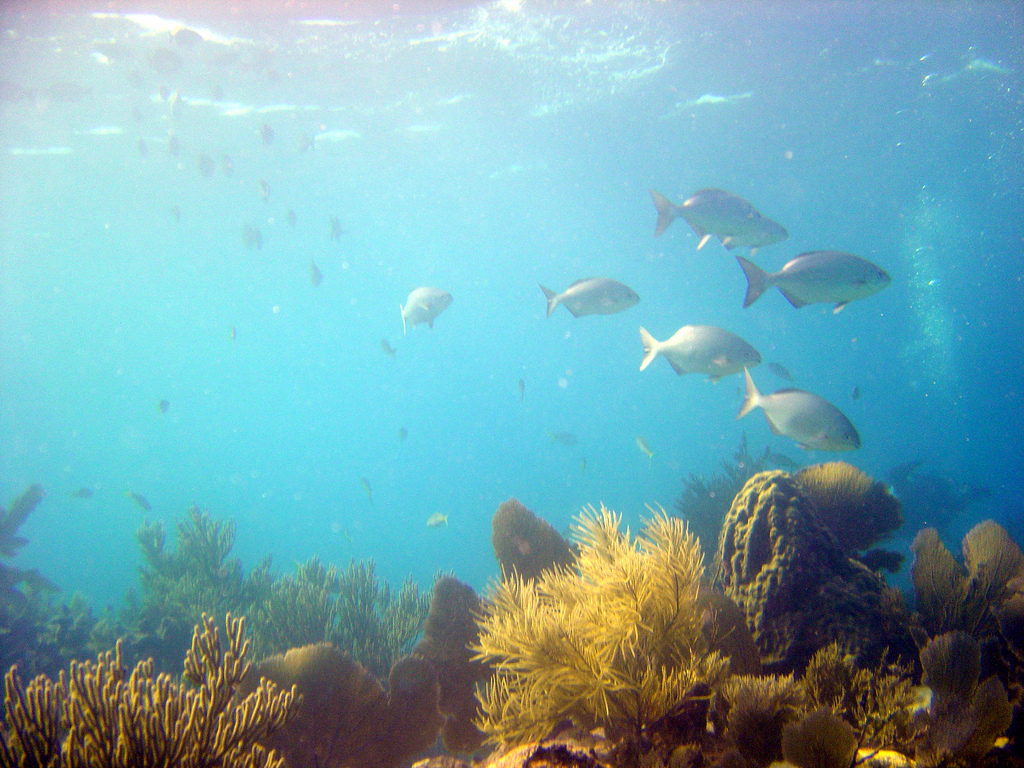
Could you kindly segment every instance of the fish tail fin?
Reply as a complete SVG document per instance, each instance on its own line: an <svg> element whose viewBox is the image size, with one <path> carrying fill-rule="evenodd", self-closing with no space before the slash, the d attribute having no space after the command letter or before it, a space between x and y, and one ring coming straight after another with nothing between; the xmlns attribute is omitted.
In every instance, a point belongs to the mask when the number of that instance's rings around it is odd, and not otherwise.
<svg viewBox="0 0 1024 768"><path fill-rule="evenodd" d="M400 312L402 320L403 328L403 336L407 335L406 318L404 312L404 307L400 304Z"/></svg>
<svg viewBox="0 0 1024 768"><path fill-rule="evenodd" d="M753 381L748 369L744 367L745 381L745 397L740 410L737 416L737 420L742 418L760 404L761 395Z"/></svg>
<svg viewBox="0 0 1024 768"><path fill-rule="evenodd" d="M665 197L653 190L649 190L658 214L655 237L660 236L672 222L676 216L674 204Z"/></svg>
<svg viewBox="0 0 1024 768"><path fill-rule="evenodd" d="M559 303L557 294L544 286L539 284L539 286L543 292L547 301L547 317L550 317Z"/></svg>
<svg viewBox="0 0 1024 768"><path fill-rule="evenodd" d="M645 328L640 327L640 336L644 348L645 354L640 366L642 372L656 357L660 352L660 344Z"/></svg>
<svg viewBox="0 0 1024 768"><path fill-rule="evenodd" d="M743 305L744 309L748 307L758 299L765 291L769 287L768 276L766 272L752 262L740 256L736 256L737 260L744 272L747 282L747 289Z"/></svg>

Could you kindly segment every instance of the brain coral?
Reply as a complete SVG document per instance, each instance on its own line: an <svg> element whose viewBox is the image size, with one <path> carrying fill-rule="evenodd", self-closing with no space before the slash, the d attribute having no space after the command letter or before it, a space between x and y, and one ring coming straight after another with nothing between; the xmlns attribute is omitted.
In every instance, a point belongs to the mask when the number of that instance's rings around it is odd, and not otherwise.
<svg viewBox="0 0 1024 768"><path fill-rule="evenodd" d="M794 478L779 470L753 475L733 501L720 537L717 559L717 579L725 592L743 609L767 670L782 672L802 669L816 650L834 641L866 663L879 659L887 647L899 656L914 659L916 652L906 627L905 612L899 599L878 575L847 557Z"/></svg>

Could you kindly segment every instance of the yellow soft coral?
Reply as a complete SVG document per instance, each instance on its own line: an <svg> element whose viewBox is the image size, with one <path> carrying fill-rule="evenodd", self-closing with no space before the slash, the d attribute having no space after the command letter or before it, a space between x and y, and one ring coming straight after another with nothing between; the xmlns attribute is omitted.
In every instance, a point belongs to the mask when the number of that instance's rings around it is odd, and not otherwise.
<svg viewBox="0 0 1024 768"><path fill-rule="evenodd" d="M657 723L676 711L690 691L718 686L726 673L727 662L708 648L696 599L703 568L700 546L682 521L658 511L635 540L619 531L620 517L602 506L599 512L589 507L578 519L579 552L574 566L545 571L533 582L513 574L498 585L481 619L477 658L489 661L497 671L481 696L482 714L478 724L493 741L516 745L541 737L566 718L585 728L603 726L610 737L637 745L646 740Z"/></svg>

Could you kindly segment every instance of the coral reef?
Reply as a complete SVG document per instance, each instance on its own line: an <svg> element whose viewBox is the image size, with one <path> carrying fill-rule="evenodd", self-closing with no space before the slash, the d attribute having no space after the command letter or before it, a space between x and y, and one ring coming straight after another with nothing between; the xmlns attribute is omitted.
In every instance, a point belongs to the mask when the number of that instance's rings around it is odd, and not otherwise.
<svg viewBox="0 0 1024 768"><path fill-rule="evenodd" d="M434 583L429 613L423 626L423 637L414 649L414 655L424 658L430 665L437 677L440 688L438 707L445 719L441 731L445 749L454 754L474 753L483 743L486 736L473 723L478 714L478 704L475 693L477 685L484 683L490 676L490 668L478 660L474 660L471 648L478 643L479 637L475 616L481 612L480 600L472 588L451 576L442 576Z"/></svg>
<svg viewBox="0 0 1024 768"><path fill-rule="evenodd" d="M120 621L132 629L126 639L128 655L137 658L153 657L158 671L169 671L175 667L188 645L191 627L200 622L204 612L219 617L231 612L241 615L251 613L253 604L266 592L271 578L269 557L246 577L239 559L229 556L234 542L234 523L214 520L207 512L194 506L188 510L185 520L178 521L176 546L173 551L167 551L164 529L160 523L144 524L135 534L145 563L139 573L140 597L130 594Z"/></svg>
<svg viewBox="0 0 1024 768"><path fill-rule="evenodd" d="M850 556L885 538L901 526L900 503L888 490L885 484L874 480L864 472L845 462L835 461L806 467L794 475L795 480L814 505L819 518L832 532L844 554Z"/></svg>
<svg viewBox="0 0 1024 768"><path fill-rule="evenodd" d="M121 665L120 643L113 652L102 653L95 662L74 663L56 682L41 675L24 688L14 667L6 674L5 719L0 731L0 764L80 768L284 768L282 760L256 743L286 723L296 710L295 691L282 691L268 681L261 681L252 693L240 698L235 691L249 669L243 619L226 618L227 650L221 648L219 633L210 617L204 616L202 625L197 625L185 661L184 678L190 685L175 683L167 673L155 677L152 662L140 662L129 675Z"/></svg>
<svg viewBox="0 0 1024 768"><path fill-rule="evenodd" d="M951 524L962 517L971 506L990 497L990 489L955 480L927 469L922 469L924 461L914 460L895 467L887 473L886 479L900 500L905 524L911 531L932 525L944 533Z"/></svg>
<svg viewBox="0 0 1024 768"><path fill-rule="evenodd" d="M352 656L380 678L387 676L397 659L409 652L419 633L429 610L429 597L421 592L410 578L395 595L388 584L377 580L373 561L351 561L346 572L340 574L337 612L335 624L327 639Z"/></svg>
<svg viewBox="0 0 1024 768"><path fill-rule="evenodd" d="M510 576L513 572L528 580L538 578L543 570L557 566L567 566L572 564L574 556L571 547L550 524L535 515L516 499L512 498L502 503L492 519L492 544L504 577Z"/></svg>
<svg viewBox="0 0 1024 768"><path fill-rule="evenodd" d="M991 749L995 741L1011 725L1012 711L1006 691L996 676L992 675L979 682L982 667L981 648L971 636L962 632L951 632L932 639L922 650L920 656L924 672L922 683L930 688L932 693L931 707L919 714L927 729L917 745L916 764L921 768L956 763L974 765Z"/></svg>
<svg viewBox="0 0 1024 768"><path fill-rule="evenodd" d="M696 601L703 568L699 545L681 521L656 512L635 541L619 530L620 517L602 506L601 511L585 510L577 520L576 535L580 545L575 568L545 571L532 582L515 573L497 585L480 619L479 659L490 662L496 671L481 695L480 727L491 740L508 745L525 743L545 735L566 718L583 729L601 726L622 754L635 757L662 744L665 732L677 732L682 722L695 719L689 705L696 702L706 713L708 696L724 679L728 663L708 647Z"/></svg>
<svg viewBox="0 0 1024 768"><path fill-rule="evenodd" d="M1013 585L1016 579L1024 579L1024 555L1002 527L988 519L976 525L964 536L962 544L964 563L960 564L941 542L936 529L927 527L918 533L911 547L915 557L911 572L915 589L917 613L923 626L931 636L957 630L976 636L993 635L1000 632L997 617L1004 602L1008 602L1016 595Z"/></svg>
<svg viewBox="0 0 1024 768"><path fill-rule="evenodd" d="M916 648L906 628L906 619L898 594L888 588L882 578L854 560L846 558L829 529L818 518L814 506L793 478L782 471L767 471L751 477L733 501L719 540L716 579L726 594L743 609L767 670L782 672L802 669L819 648L835 641L865 664L879 660L889 648L900 658L916 658Z"/></svg>
<svg viewBox="0 0 1024 768"><path fill-rule="evenodd" d="M439 690L436 678L425 660L407 656L396 663L390 673L388 690L364 667L330 644L322 643L294 649L266 660L245 679L240 692L250 691L269 680L280 686L293 686L303 696L297 714L286 726L262 739L263 746L281 751L289 766L318 766L322 768L397 768L435 742L442 720L437 708Z"/></svg>
<svg viewBox="0 0 1024 768"><path fill-rule="evenodd" d="M786 762L798 768L849 768L853 765L858 747L858 741L851 727L827 709L819 709L809 713L800 723L790 723L785 726L782 733L782 749Z"/></svg>
<svg viewBox="0 0 1024 768"><path fill-rule="evenodd" d="M327 641L330 637L338 620L338 598L341 588L341 580L334 566L326 567L315 557L299 566L294 576L284 576L274 581L254 610L254 644L258 657L264 657L284 652L290 648Z"/></svg>
<svg viewBox="0 0 1024 768"><path fill-rule="evenodd" d="M714 557L720 531L733 499L750 477L770 467L794 468L798 465L787 456L771 451L768 447L759 457L753 457L749 454L747 439L744 433L731 461L721 461L721 471L714 474L708 479L691 473L683 482L683 491L674 504L677 513L686 520L690 531L695 534L700 542L706 562L711 562Z"/></svg>
<svg viewBox="0 0 1024 768"><path fill-rule="evenodd" d="M95 622L88 607L80 596L74 596L69 603L57 603L58 588L35 569L22 569L0 562L0 670L15 664L30 678L40 673L54 676L72 659L83 659L95 653L90 649L91 634ZM0 558L13 558L28 541L16 533L44 496L42 488L33 484L11 503L9 510L0 509Z"/></svg>
<svg viewBox="0 0 1024 768"><path fill-rule="evenodd" d="M744 765L761 768L782 757L782 744L781 739L783 727L799 718L804 702L803 690L791 675L762 677L737 675L730 678L723 687L715 708L726 713L726 733L731 746L742 757Z"/></svg>
<svg viewBox="0 0 1024 768"><path fill-rule="evenodd" d="M877 752L909 747L920 734L920 726L913 722L912 713L919 696L913 684L912 668L883 661L875 668L858 667L851 655L842 653L838 643L832 643L817 652L806 668L801 684L805 692L806 708L811 711L826 709L852 726L858 746Z"/></svg>

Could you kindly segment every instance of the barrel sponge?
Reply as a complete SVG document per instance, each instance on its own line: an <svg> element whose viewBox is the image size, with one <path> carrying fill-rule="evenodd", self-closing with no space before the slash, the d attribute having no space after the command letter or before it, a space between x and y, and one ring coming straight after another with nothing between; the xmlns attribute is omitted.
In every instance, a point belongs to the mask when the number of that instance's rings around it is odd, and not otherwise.
<svg viewBox="0 0 1024 768"><path fill-rule="evenodd" d="M880 576L853 560L847 558L830 529L819 518L815 506L792 475L776 470L753 475L734 499L719 539L716 578L724 592L742 608L767 671L784 672L803 669L815 651L833 641L865 663L877 661L888 645L897 656L917 654L907 630L903 608Z"/></svg>
<svg viewBox="0 0 1024 768"><path fill-rule="evenodd" d="M513 571L526 580L536 579L544 569L573 564L574 554L567 541L547 522L534 514L515 498L511 498L500 505L492 520L492 543L504 577L508 577Z"/></svg>
<svg viewBox="0 0 1024 768"><path fill-rule="evenodd" d="M873 480L870 476L846 462L835 461L806 467L795 475L797 483L814 504L820 520L832 531L844 553L850 554L867 548L896 530L902 523L900 502L891 494L884 483Z"/></svg>

